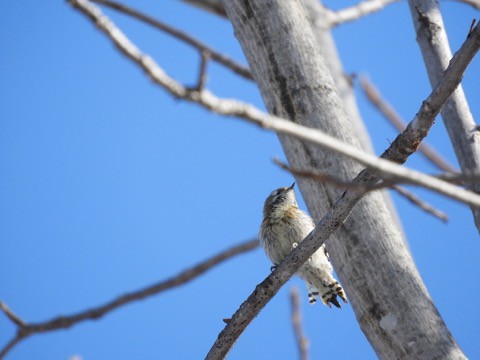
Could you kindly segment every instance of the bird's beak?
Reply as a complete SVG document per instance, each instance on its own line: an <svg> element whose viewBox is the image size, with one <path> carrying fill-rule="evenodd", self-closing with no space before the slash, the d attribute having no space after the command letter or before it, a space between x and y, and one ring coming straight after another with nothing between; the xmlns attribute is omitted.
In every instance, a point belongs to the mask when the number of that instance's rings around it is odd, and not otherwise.
<svg viewBox="0 0 480 360"><path fill-rule="evenodd" d="M294 188L295 184L295 182L287 189L291 189L292 190Z"/></svg>

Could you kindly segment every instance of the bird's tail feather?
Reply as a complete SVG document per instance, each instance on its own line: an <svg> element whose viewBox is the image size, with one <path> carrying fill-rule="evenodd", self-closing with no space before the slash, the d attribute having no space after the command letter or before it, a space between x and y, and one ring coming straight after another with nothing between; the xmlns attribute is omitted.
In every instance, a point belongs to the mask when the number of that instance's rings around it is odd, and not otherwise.
<svg viewBox="0 0 480 360"><path fill-rule="evenodd" d="M331 303L338 308L342 308L338 300L337 301L337 296L341 298L344 303L348 303L345 293L341 285L335 280L331 281L327 281L327 279L323 279L322 284L314 285L307 281L308 290L308 294L309 302L312 304L316 302L316 298L320 297L323 303L331 308Z"/></svg>

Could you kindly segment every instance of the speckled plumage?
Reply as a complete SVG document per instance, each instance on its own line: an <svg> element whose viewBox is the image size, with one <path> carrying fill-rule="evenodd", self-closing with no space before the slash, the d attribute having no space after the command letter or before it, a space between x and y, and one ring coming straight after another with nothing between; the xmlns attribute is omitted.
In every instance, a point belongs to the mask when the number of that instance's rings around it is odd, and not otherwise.
<svg viewBox="0 0 480 360"><path fill-rule="evenodd" d="M276 265L280 264L291 251L295 247L314 229L315 225L311 217L298 207L293 189L294 185L274 190L266 200L263 209L263 219L259 235L260 243L270 260ZM348 302L343 289L333 276L333 271L324 245L301 267L296 274L305 281L307 285L308 295L310 303L314 303L319 295L325 305L331 304L340 307L337 297L338 295L344 302Z"/></svg>

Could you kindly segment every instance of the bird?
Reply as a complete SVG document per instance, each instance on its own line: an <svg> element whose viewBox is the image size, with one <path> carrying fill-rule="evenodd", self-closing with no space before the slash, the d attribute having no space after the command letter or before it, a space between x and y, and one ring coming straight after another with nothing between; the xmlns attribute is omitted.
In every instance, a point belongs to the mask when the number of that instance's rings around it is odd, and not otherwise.
<svg viewBox="0 0 480 360"><path fill-rule="evenodd" d="M266 198L263 209L263 218L259 233L259 241L265 252L274 265L273 269L284 260L315 227L313 219L305 212L299 209L294 190L295 182L289 187L282 187L275 190ZM348 303L346 295L342 287L333 275L333 270L324 243L296 273L306 283L309 302L313 304L320 298L322 303L330 307L332 303L335 307L342 308L337 298L341 298L344 303Z"/></svg>

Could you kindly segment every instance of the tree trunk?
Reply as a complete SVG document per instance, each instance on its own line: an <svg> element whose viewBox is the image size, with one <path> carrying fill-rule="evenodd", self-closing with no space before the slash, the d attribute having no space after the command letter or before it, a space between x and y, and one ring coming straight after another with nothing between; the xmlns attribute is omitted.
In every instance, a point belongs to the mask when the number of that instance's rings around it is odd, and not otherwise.
<svg viewBox="0 0 480 360"><path fill-rule="evenodd" d="M448 330L431 300L381 194L373 192L362 200L342 227L327 243L336 270L346 290L360 325L379 357L391 359L417 359L424 358L461 359L465 357ZM270 112L306 126L319 128L343 141L360 147L359 142L345 113L343 105L308 22L303 6L297 1L263 0L225 0L226 10L245 53L266 105ZM361 166L347 158L286 136L279 136L288 161L295 167L305 169L318 169L346 179L351 179L361 170ZM305 179L297 179L310 211L317 222L340 195L340 190Z"/></svg>
<svg viewBox="0 0 480 360"><path fill-rule="evenodd" d="M359 111L352 86L349 82L343 68L331 30L327 20L325 8L320 0L303 0L307 15L311 25L319 47L332 76L348 117L354 129L362 149L373 154L374 151L372 143L364 122ZM391 213L400 231L404 234L401 221L388 191L383 190L382 194Z"/></svg>

